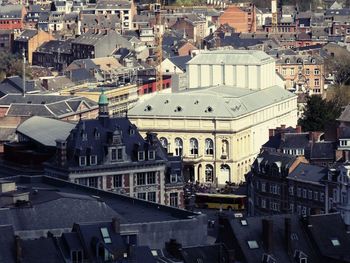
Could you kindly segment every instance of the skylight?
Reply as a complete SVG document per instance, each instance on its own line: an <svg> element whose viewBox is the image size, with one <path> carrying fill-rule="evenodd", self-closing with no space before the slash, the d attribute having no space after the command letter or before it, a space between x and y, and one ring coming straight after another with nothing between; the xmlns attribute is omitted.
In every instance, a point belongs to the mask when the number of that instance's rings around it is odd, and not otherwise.
<svg viewBox="0 0 350 263"><path fill-rule="evenodd" d="M335 246L340 246L340 243L338 239L336 238L332 238L331 241L334 247Z"/></svg>
<svg viewBox="0 0 350 263"><path fill-rule="evenodd" d="M101 228L100 230L105 244L109 244L112 243L111 240L109 233L107 228Z"/></svg>
<svg viewBox="0 0 350 263"><path fill-rule="evenodd" d="M258 241L252 240L248 241L247 242L250 249L255 249L259 248L259 246L257 242Z"/></svg>
<svg viewBox="0 0 350 263"><path fill-rule="evenodd" d="M241 225L243 226L247 226L248 224L246 220L241 220Z"/></svg>

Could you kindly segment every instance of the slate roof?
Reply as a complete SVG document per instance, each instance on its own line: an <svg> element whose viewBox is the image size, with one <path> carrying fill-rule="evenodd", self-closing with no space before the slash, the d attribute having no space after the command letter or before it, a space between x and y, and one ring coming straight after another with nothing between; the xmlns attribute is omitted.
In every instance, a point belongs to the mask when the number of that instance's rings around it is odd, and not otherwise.
<svg viewBox="0 0 350 263"><path fill-rule="evenodd" d="M197 216L191 212L141 200L123 195L75 184L67 181L45 176L29 177L23 176L7 178L15 181L19 189L25 189L31 193L30 197L34 197L32 208L28 207L5 209L0 209L0 225L5 224L9 224L14 225L14 230L27 229L45 229L47 227L54 230L58 227L71 228L73 223L86 222L104 222L109 221L114 217L121 219L121 224L127 224L168 221L186 219L190 216ZM35 190L39 190L37 194L33 194Z"/></svg>
<svg viewBox="0 0 350 263"><path fill-rule="evenodd" d="M302 181L307 182L320 183L321 181L322 180L326 178L328 174L328 170L327 168L309 164L301 163L299 163L297 167L287 176L288 179L296 181Z"/></svg>
<svg viewBox="0 0 350 263"><path fill-rule="evenodd" d="M70 123L53 119L40 117L38 116L34 116L21 123L17 128L17 132L22 134L45 146L49 146L53 147L57 146L55 140L60 139L65 140L68 136L70 132L74 127L75 125Z"/></svg>
<svg viewBox="0 0 350 263"><path fill-rule="evenodd" d="M285 149L296 149L296 148L300 149L300 148L304 149L308 148L310 143L309 138L309 133L286 133L284 137L284 139L282 139L281 146L280 145L281 149L287 148Z"/></svg>
<svg viewBox="0 0 350 263"><path fill-rule="evenodd" d="M1 6L0 13L0 20L7 20L13 18L11 19L16 19L21 18L22 14L22 10L23 6L21 5L3 5L5 6Z"/></svg>
<svg viewBox="0 0 350 263"><path fill-rule="evenodd" d="M335 147L336 147L334 142L316 142L311 145L310 160L315 160L315 159L319 160L320 159L333 160L335 157Z"/></svg>
<svg viewBox="0 0 350 263"><path fill-rule="evenodd" d="M241 65L239 64L246 65L261 65L273 62L273 58L262 51L254 50L247 51L243 50L217 50L213 51L206 51L202 52L195 56L192 60L187 63L190 65L194 65L198 64L202 65L209 64L219 64L223 63L227 65Z"/></svg>
<svg viewBox="0 0 350 263"><path fill-rule="evenodd" d="M242 256L238 256L238 260L248 263L253 263L262 262L261 260L264 253L271 254L276 261L277 262L292 262L295 249L296 250L301 250L308 256L308 262L320 262L318 257L313 248L308 241L308 239L303 230L302 225L297 215L273 215L273 216L263 217L254 217L242 218L248 223L244 226L241 222L242 219L238 219L230 220L228 224L225 224L224 233L221 240L225 240L225 245L230 249L240 249ZM272 240L273 244L271 253L268 253L263 242L262 219L272 220ZM286 248L285 225L285 218L290 218L291 222L291 233L297 238L292 240L292 234L289 238L291 245L291 252L290 254ZM248 241L256 241L258 246L257 248L251 249L248 245ZM233 245L235 241L237 245Z"/></svg>
<svg viewBox="0 0 350 263"><path fill-rule="evenodd" d="M0 105L9 107L6 113L7 116L37 116L48 117L61 118L66 116L73 115L78 113L71 108L67 102L70 101L80 101L87 108L81 111L92 110L98 108L97 103L89 99L81 97L69 96L54 95L46 94L29 94L24 97L19 94L8 94L0 99Z"/></svg>
<svg viewBox="0 0 350 263"><path fill-rule="evenodd" d="M22 257L26 263L38 263L43 261L43 259L48 262L57 263L61 263L63 262L62 258L57 249L55 243L54 239L50 238L39 238L41 239L29 240L21 240L22 253Z"/></svg>
<svg viewBox="0 0 350 263"><path fill-rule="evenodd" d="M38 47L36 51L40 52L49 53L57 52L69 54L71 53L71 45L72 39L68 39L66 40L52 40L45 42L39 47Z"/></svg>
<svg viewBox="0 0 350 263"><path fill-rule="evenodd" d="M97 10L101 9L114 10L123 9L127 9L131 8L131 3L128 1L124 1L122 0L117 2L112 0L101 0L97 2L95 9Z"/></svg>
<svg viewBox="0 0 350 263"><path fill-rule="evenodd" d="M225 262L224 260L229 257L226 249L221 245L223 244L215 244L211 245L191 247L182 248L181 250L181 254L185 263L195 263L199 262L204 263L208 263Z"/></svg>
<svg viewBox="0 0 350 263"><path fill-rule="evenodd" d="M169 60L183 71L185 72L186 70L186 66L187 62L191 60L192 58L192 57L188 55L189 56L182 56L170 57L168 58Z"/></svg>
<svg viewBox="0 0 350 263"><path fill-rule="evenodd" d="M296 96L283 88L276 86L271 87L261 90L252 90L244 88L240 88L225 86L214 86L214 87L194 89L190 89L176 93L168 94L159 94L145 101L140 102L128 112L128 116L142 116L146 117L157 116L180 116L208 118L237 118L243 115L260 109L267 106L286 99ZM263 100L257 100L257 98L266 98Z"/></svg>
<svg viewBox="0 0 350 263"><path fill-rule="evenodd" d="M62 196L58 193L56 199L50 200L40 200L36 201L35 198L40 199L40 197L32 196L32 207L24 207L5 210L0 210L0 224L11 224L16 231L65 228L69 228L76 222L86 222L107 221L114 217L118 217L118 214L106 204L90 197L84 196L70 196L68 197ZM45 195L50 194L48 191L40 190L37 195Z"/></svg>
<svg viewBox="0 0 350 263"><path fill-rule="evenodd" d="M10 225L0 225L0 262L9 263L15 263L15 254L13 248L15 244L14 231L13 227Z"/></svg>
<svg viewBox="0 0 350 263"><path fill-rule="evenodd" d="M0 85L0 97L7 94L12 93L22 94L23 92L23 82L21 77L17 76L10 76L12 77L8 77L1 82ZM26 93L33 93L41 91L36 87L36 86L35 82L31 80L27 80L26 83L25 90L26 88Z"/></svg>
<svg viewBox="0 0 350 263"><path fill-rule="evenodd" d="M37 30L27 29L23 31L15 40L15 41L26 42L33 37L38 34L38 31Z"/></svg>
<svg viewBox="0 0 350 263"><path fill-rule="evenodd" d="M332 213L334 214L318 215L313 215L308 218L307 222L307 230L311 235L313 242L315 242L318 248L320 254L329 259L338 260L335 262L350 262L350 256L349 252L350 242L350 234L339 213ZM335 239L339 241L339 245L335 246L332 243L332 239Z"/></svg>

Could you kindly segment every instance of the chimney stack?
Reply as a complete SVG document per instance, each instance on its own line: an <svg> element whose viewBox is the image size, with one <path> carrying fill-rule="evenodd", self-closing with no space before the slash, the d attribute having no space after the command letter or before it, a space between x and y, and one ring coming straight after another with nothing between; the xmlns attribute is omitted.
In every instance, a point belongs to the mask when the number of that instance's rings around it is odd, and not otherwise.
<svg viewBox="0 0 350 263"><path fill-rule="evenodd" d="M56 140L56 161L58 166L62 167L66 165L67 161L67 148L66 141L64 140Z"/></svg>
<svg viewBox="0 0 350 263"><path fill-rule="evenodd" d="M272 253L273 247L273 223L272 219L262 219L262 225L263 243L264 245L267 253L270 254Z"/></svg>
<svg viewBox="0 0 350 263"><path fill-rule="evenodd" d="M113 230L116 234L120 234L120 219L115 217L112 219L112 226Z"/></svg>

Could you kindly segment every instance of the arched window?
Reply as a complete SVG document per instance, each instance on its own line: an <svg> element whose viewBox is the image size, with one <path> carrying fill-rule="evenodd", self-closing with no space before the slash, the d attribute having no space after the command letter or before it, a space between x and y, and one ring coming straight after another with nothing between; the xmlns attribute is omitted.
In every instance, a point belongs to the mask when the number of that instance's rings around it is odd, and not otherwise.
<svg viewBox="0 0 350 263"><path fill-rule="evenodd" d="M213 166L211 165L206 165L205 168L205 181L208 182L213 182L214 177L213 174Z"/></svg>
<svg viewBox="0 0 350 263"><path fill-rule="evenodd" d="M206 155L212 155L214 154L213 149L213 140L208 138L205 141L205 151Z"/></svg>
<svg viewBox="0 0 350 263"><path fill-rule="evenodd" d="M183 142L181 138L175 138L175 155L178 156L182 156L183 154Z"/></svg>
<svg viewBox="0 0 350 263"><path fill-rule="evenodd" d="M168 142L166 138L162 137L159 139L163 148L167 149L168 147Z"/></svg>
<svg viewBox="0 0 350 263"><path fill-rule="evenodd" d="M193 155L197 155L198 153L198 140L194 138L191 138L190 141L190 154Z"/></svg>

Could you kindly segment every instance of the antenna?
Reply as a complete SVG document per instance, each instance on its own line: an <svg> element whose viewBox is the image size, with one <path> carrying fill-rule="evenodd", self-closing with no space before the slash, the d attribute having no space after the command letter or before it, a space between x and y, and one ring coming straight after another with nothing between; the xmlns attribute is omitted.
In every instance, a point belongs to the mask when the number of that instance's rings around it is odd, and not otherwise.
<svg viewBox="0 0 350 263"><path fill-rule="evenodd" d="M22 52L23 60L23 65L22 80L23 98L24 96L25 98L26 88L26 62L25 51L24 47Z"/></svg>

